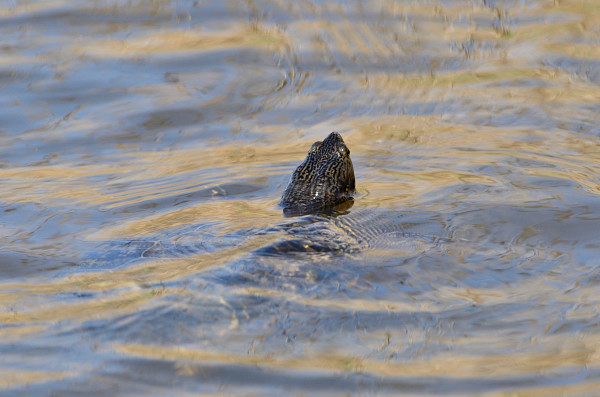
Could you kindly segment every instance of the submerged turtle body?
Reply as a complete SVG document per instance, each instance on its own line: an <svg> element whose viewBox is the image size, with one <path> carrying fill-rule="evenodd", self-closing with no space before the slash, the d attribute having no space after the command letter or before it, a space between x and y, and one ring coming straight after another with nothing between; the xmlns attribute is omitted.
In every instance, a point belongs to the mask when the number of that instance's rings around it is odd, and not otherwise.
<svg viewBox="0 0 600 397"><path fill-rule="evenodd" d="M347 204L353 200L351 195L355 189L355 181L353 165L350 156L350 152L339 133L333 132L323 141L315 142L311 147L304 162L294 171L289 183L282 196L281 202L285 215L301 215L314 213L325 212L343 204Z"/></svg>
<svg viewBox="0 0 600 397"><path fill-rule="evenodd" d="M344 211L354 204L352 195L355 189L355 177L350 152L339 133L333 131L324 141L315 142L311 147L306 158L294 172L280 202L286 216L307 216L266 229L254 228L239 230L229 235L223 235L212 222L204 225L189 225L188 229L175 229L171 234L163 233L151 238L110 242L99 246L100 257L89 256L84 262L87 266L107 266L111 263L120 266L132 260L161 257L175 257L214 252L225 247L242 246L253 237L274 234L281 237L258 249L253 242L247 246L260 256L288 256L297 253L329 253L336 254L353 253L369 249L394 250L403 254L422 252L449 240L445 237L440 237L442 230L438 217L419 213L384 211L362 208L350 215Z"/></svg>

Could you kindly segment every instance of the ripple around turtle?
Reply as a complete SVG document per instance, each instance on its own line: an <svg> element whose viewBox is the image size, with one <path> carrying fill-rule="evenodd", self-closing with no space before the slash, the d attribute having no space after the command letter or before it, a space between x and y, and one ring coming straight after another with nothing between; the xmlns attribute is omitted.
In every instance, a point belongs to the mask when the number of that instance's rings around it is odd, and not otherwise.
<svg viewBox="0 0 600 397"><path fill-rule="evenodd" d="M353 212L324 216L311 215L287 220L267 227L254 227L225 232L220 222L215 222L189 226L142 238L107 241L100 243L83 262L83 266L92 269L112 269L130 266L144 261L191 257L218 252L244 245L253 247L249 252L240 254L247 261L258 263L269 263L270 259L284 263L315 262L351 255L367 254L373 257L406 257L415 256L452 242L451 232L446 230L436 214L403 212L398 210L364 209Z"/></svg>

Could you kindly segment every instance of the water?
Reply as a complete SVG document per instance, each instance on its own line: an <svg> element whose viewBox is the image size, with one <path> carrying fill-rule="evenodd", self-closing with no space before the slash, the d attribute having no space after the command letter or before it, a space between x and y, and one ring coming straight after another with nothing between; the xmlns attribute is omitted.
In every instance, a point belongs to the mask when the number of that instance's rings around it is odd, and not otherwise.
<svg viewBox="0 0 600 397"><path fill-rule="evenodd" d="M600 7L593 1L288 2L275 0L246 2L174 1L12 1L0 3L0 180L0 394L5 395L193 395L399 395L595 395L600 385L600 251L598 247L600 151ZM334 130L340 131L352 153L358 188L355 204L338 220L370 231L367 244L359 244L333 222L284 218L277 203L293 169L301 162L311 144ZM332 241L341 249L330 252L276 251L288 239Z"/></svg>

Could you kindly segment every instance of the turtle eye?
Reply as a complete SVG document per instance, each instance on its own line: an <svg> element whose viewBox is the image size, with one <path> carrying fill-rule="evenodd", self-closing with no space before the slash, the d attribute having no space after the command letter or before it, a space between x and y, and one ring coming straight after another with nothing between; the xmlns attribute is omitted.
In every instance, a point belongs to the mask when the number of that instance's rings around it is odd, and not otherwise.
<svg viewBox="0 0 600 397"><path fill-rule="evenodd" d="M350 152L348 148L343 144L339 144L341 145L337 145L337 151L340 155L342 157L349 156Z"/></svg>

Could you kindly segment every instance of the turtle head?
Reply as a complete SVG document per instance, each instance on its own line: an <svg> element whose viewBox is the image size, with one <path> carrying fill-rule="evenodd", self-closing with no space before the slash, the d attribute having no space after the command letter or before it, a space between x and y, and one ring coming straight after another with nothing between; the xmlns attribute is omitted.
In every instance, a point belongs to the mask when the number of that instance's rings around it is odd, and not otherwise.
<svg viewBox="0 0 600 397"><path fill-rule="evenodd" d="M313 143L304 161L294 172L286 189L283 194L281 203L284 208L284 212L305 214L318 212L339 205L352 199L351 195L355 189L355 179L353 166L350 156L350 151L344 142L340 134L333 131L325 140Z"/></svg>

